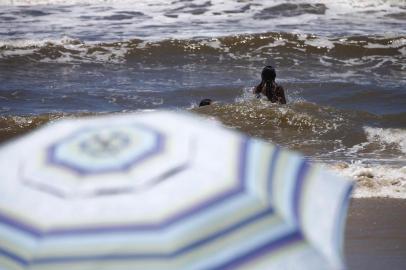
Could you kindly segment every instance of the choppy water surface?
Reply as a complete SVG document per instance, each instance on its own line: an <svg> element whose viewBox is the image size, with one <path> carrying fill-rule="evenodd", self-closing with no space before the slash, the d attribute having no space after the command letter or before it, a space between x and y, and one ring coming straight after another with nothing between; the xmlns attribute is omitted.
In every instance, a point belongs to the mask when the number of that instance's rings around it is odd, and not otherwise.
<svg viewBox="0 0 406 270"><path fill-rule="evenodd" d="M258 0L222 1L164 1L152 0L135 2L123 0L110 1L0 0L0 140L4 141L38 126L62 117L78 117L83 115L164 108L169 109L185 109L218 119L227 126L302 152L310 159L320 161L343 174L356 178L360 184L355 196L377 196L406 197L406 1L353 1L349 0L329 1L262 1ZM258 83L262 66L271 64L277 67L277 81L286 88L289 105L281 106L254 99L250 93L251 88ZM211 98L219 102L209 107L195 108L201 98Z"/></svg>

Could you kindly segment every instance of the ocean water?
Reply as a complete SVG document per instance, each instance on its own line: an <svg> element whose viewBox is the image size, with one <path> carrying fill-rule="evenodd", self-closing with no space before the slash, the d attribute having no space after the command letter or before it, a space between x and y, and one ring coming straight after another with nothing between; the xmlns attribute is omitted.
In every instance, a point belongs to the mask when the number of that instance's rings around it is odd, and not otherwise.
<svg viewBox="0 0 406 270"><path fill-rule="evenodd" d="M354 178L357 182L355 197L384 196L406 198L406 1L374 0L328 0L324 1L306 0L276 1L246 0L145 0L141 1L119 0L67 0L0 0L0 141L4 142L48 122L59 118L156 109L185 109L220 121L226 126L303 153L308 159L319 162L343 175ZM252 96L252 87L259 83L262 66L272 64L277 69L277 82L285 87L288 100L288 105L276 105ZM198 108L197 103L204 98L210 98L216 101L214 105Z"/></svg>

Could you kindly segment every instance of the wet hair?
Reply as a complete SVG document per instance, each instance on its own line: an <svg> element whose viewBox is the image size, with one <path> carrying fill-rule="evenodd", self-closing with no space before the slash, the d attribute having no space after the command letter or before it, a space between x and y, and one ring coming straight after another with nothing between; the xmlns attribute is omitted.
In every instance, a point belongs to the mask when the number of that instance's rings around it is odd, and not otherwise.
<svg viewBox="0 0 406 270"><path fill-rule="evenodd" d="M213 101L210 99L204 99L200 101L199 107L206 106L206 105L210 105Z"/></svg>
<svg viewBox="0 0 406 270"><path fill-rule="evenodd" d="M261 76L263 82L270 82L275 81L276 75L275 69L271 66L265 66L262 71Z"/></svg>

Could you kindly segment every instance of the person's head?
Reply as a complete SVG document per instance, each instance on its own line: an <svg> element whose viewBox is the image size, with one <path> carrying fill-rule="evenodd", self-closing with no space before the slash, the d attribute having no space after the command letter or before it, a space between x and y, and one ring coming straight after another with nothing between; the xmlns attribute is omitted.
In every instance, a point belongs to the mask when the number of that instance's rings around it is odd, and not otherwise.
<svg viewBox="0 0 406 270"><path fill-rule="evenodd" d="M275 81L276 75L275 69L271 66L265 66L262 71L261 75L262 81L266 82L270 82Z"/></svg>
<svg viewBox="0 0 406 270"><path fill-rule="evenodd" d="M213 101L210 99L204 99L200 101L199 107L200 107L212 104Z"/></svg>

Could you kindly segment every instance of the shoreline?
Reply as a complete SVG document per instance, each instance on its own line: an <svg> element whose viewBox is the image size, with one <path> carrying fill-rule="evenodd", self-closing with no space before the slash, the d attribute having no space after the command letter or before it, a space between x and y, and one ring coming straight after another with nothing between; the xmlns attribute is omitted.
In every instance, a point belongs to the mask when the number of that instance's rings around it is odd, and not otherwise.
<svg viewBox="0 0 406 270"><path fill-rule="evenodd" d="M386 198L352 198L349 206L345 234L345 241L344 248L347 265L350 270L359 270L366 269L370 270L377 269L384 269L397 270L406 269L406 200L402 199Z"/></svg>

